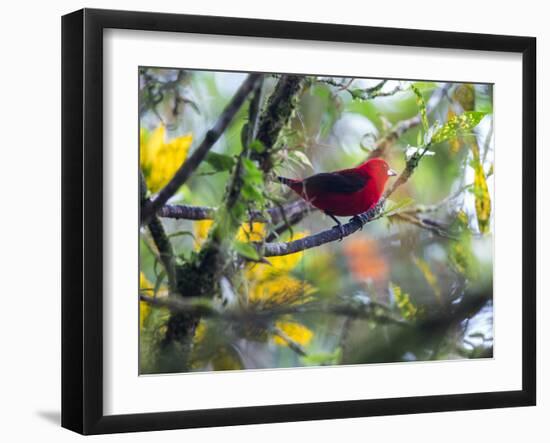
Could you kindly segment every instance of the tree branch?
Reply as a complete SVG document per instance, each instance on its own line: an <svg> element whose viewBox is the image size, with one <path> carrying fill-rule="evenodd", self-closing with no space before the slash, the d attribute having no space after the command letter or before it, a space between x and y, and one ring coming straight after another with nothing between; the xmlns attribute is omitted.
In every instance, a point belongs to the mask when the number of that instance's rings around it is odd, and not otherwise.
<svg viewBox="0 0 550 443"><path fill-rule="evenodd" d="M421 115L418 114L409 119L400 121L387 133L380 139L376 143L367 158L381 157L385 155L386 150L406 132L411 129L421 124ZM445 83L442 87L436 90L429 99L426 105L426 110L427 114L432 113L446 96L448 91L451 87L451 83Z"/></svg>
<svg viewBox="0 0 550 443"><path fill-rule="evenodd" d="M189 158L184 162L169 182L158 194L153 200L146 202L142 209L141 216L141 223L144 224L148 222L153 214L156 213L191 175L206 156L208 152L227 128L251 91L255 86L261 77L261 74L250 74L240 87L230 102L219 117L213 128L208 131L202 142Z"/></svg>
<svg viewBox="0 0 550 443"><path fill-rule="evenodd" d="M172 246L165 232L162 224L157 216L153 216L148 225L149 230L156 246L158 250L160 259L165 269L169 284L173 290L177 289L175 269L176 269Z"/></svg>
<svg viewBox="0 0 550 443"><path fill-rule="evenodd" d="M229 252L234 238L245 217L244 208L248 202L241 193L246 185L244 163L250 156L250 147L257 128L263 88L263 77L255 84L248 110L248 121L243 127L241 132L242 138L242 149L235 162L225 192L222 205L219 209L214 225L206 241L202 247L196 263L197 272L210 275L211 277L207 291L213 295L217 291L220 274L225 272L232 258Z"/></svg>
<svg viewBox="0 0 550 443"><path fill-rule="evenodd" d="M277 141L282 128L287 124L290 119L295 108L297 95L301 90L305 82L305 77L293 75L282 75L268 101L266 108L260 117L257 138L263 145L265 149L260 153L254 153L253 158L259 161L260 168L266 175L272 168L272 163L271 152Z"/></svg>
<svg viewBox="0 0 550 443"><path fill-rule="evenodd" d="M410 158L407 162L405 169L394 183L388 188L379 202L375 207L363 214L354 218L340 228L336 227L298 240L284 243L266 243L263 247L263 255L267 257L286 255L312 248L347 237L363 227L367 223L380 217L385 201L398 187L407 182L416 167L421 157L417 155ZM369 158L381 155L388 145L402 136L407 130L420 124L421 120L420 113L417 116L399 123L377 143L377 147L369 154ZM164 206L159 215L180 218L199 219L214 217L212 208L176 206ZM284 207L285 217L280 212L280 208L273 208L269 210L273 223L287 219L299 221L303 218L300 213L306 211L310 206L305 202L300 201ZM433 111L450 87L450 83L445 85L433 94L427 105L428 111ZM265 221L265 217L259 212L250 214L252 221ZM281 217L276 219L278 210ZM270 236L269 241L273 240L275 236ZM284 225L281 229L285 229Z"/></svg>
<svg viewBox="0 0 550 443"><path fill-rule="evenodd" d="M429 311L424 316L420 316L409 328L397 329L384 340L369 347L362 346L354 347L348 354L350 358L342 363L347 364L394 361L405 353L414 349L425 349L435 339L439 338L443 335L447 335L450 330L460 325L463 321L476 315L487 303L491 302L493 293L491 285L483 285L483 287L472 288L464 293L456 303L450 302ZM387 358L390 351L391 358Z"/></svg>
<svg viewBox="0 0 550 443"><path fill-rule="evenodd" d="M251 321L262 322L283 316L292 315L325 314L360 319L369 319L382 323L405 327L413 326L424 329L430 329L436 326L447 327L450 322L461 322L464 318L474 315L488 302L492 300L492 286L485 286L469 290L458 304L450 302L439 307L426 317L422 318L415 324L392 315L390 309L385 305L373 302L367 303L333 303L313 302L300 305L281 305L266 309L238 309L232 310L216 308L211 299L202 297L152 297L143 293L139 293L139 299L153 306L167 308L173 311L217 319L236 322L240 324Z"/></svg>
<svg viewBox="0 0 550 443"><path fill-rule="evenodd" d="M435 221L428 219L423 219L416 216L410 213L404 212L399 212L391 216L392 217L414 225L421 228L432 232L439 236L450 240L454 240L458 241L460 238L448 232L446 228L439 223Z"/></svg>
<svg viewBox="0 0 550 443"><path fill-rule="evenodd" d="M140 293L138 299L153 306L167 308L174 312L234 322L242 325L247 322L261 323L289 315L306 315L321 314L350 317L360 319L370 319L386 324L393 324L399 326L408 326L408 322L390 315L385 306L374 303L363 304L351 303L320 303L314 302L301 305L282 305L267 309L238 309L232 310L216 308L211 299L203 297L191 297L185 298L172 296L164 297L152 297L146 294Z"/></svg>
<svg viewBox="0 0 550 443"><path fill-rule="evenodd" d="M385 198L368 211L353 218L349 222L338 227L335 227L294 241L275 243L268 243L263 246L263 256L267 257L274 256L281 256L291 254L323 245L324 244L338 240L348 236L361 229L367 223L379 217L385 202Z"/></svg>
<svg viewBox="0 0 550 443"><path fill-rule="evenodd" d="M386 150L408 130L421 124L421 115L419 114L412 118L399 122L384 137L377 141L375 147L369 154L367 159L383 156ZM447 83L433 93L427 105L427 112L431 113L447 95L448 90L452 87L450 83ZM328 242L324 240L328 238L332 241L342 238L342 231L338 228L338 237L333 238L335 234L331 233L328 237L324 234L321 236L306 240L305 243L312 241L313 247ZM385 199L400 185L407 181L415 166L409 171L407 171L399 177L398 181L395 182L393 189L385 194ZM291 220L290 225L294 224L302 220L306 214L293 213L287 217ZM370 89L371 92L380 90L384 86L385 82L384 80L377 85ZM354 226L350 226L343 229L349 235L357 230ZM291 226L280 226L274 233L283 232ZM271 241L275 239L276 235L272 235L266 240ZM327 82L335 86L341 86L343 85ZM365 223L372 220L364 220ZM320 241L320 244L314 244ZM302 210L307 210L307 207ZM280 255L275 253L274 255Z"/></svg>
<svg viewBox="0 0 550 443"><path fill-rule="evenodd" d="M271 208L265 211L249 211L249 221L260 222L267 222L278 223L282 221L284 216L291 218L296 214L301 213L307 210L316 210L305 201L299 200L280 207ZM158 210L158 216L166 218L194 220L207 220L214 219L216 215L217 209L212 207L183 205L165 205Z"/></svg>
<svg viewBox="0 0 550 443"><path fill-rule="evenodd" d="M297 222L304 218L308 211L316 210L306 202L302 200L283 206L284 214L281 212L281 208L272 208L266 211L270 219L267 219L261 211L251 211L249 215L251 221L279 223L285 219ZM214 219L216 208L184 205L165 205L159 209L158 215L162 217L193 220ZM408 130L420 124L421 120L420 113L414 117L400 122L393 127L392 130L377 142L374 149L369 153L368 158L382 156L387 148L404 134ZM427 105L427 113L432 112L446 95L452 84L444 84L441 88L436 91L430 98ZM333 235L332 233L329 241L340 238L340 232L338 229L338 237L332 239ZM283 231L289 227L281 226L279 230ZM267 133L272 132L264 127L263 130ZM358 229L353 229L346 235L349 235ZM269 241L273 240L275 236L272 236Z"/></svg>
<svg viewBox="0 0 550 443"><path fill-rule="evenodd" d="M165 269L169 285L172 290L177 290L176 276L176 268L172 246L165 232L162 224L157 216L154 214L147 225L159 254L159 258ZM142 204L146 201L147 190L145 180L142 172L140 170L140 200Z"/></svg>
<svg viewBox="0 0 550 443"><path fill-rule="evenodd" d="M324 83L333 86L337 88L336 92L346 91L353 99L366 100L371 100L378 97L387 97L404 90L399 86L395 87L394 90L383 92L381 90L389 80L387 79L381 80L380 82L370 88L360 89L349 89L356 78L352 78L346 82L338 82L330 78L317 78L316 81L320 83Z"/></svg>
<svg viewBox="0 0 550 443"><path fill-rule="evenodd" d="M394 183L387 189L377 204L367 211L354 217L347 223L322 232L293 241L284 243L268 243L263 246L263 255L267 257L272 256L279 256L286 255L312 248L347 237L363 227L367 223L381 217L384 206L387 199L397 188L407 182L418 165L429 145L420 153L416 153L407 160L405 168Z"/></svg>

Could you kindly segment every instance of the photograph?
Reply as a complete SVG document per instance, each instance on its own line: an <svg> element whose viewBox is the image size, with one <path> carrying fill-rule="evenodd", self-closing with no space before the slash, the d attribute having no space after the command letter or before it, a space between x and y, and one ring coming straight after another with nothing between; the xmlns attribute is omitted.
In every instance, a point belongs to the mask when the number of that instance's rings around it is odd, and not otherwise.
<svg viewBox="0 0 550 443"><path fill-rule="evenodd" d="M139 348L139 375L256 370L305 370L312 367L380 364L410 365L430 361L452 366L454 360L493 359L493 295L495 167L495 130L493 116L493 84L457 79L371 78L367 70L358 77L336 77L318 73L242 72L183 67L139 66L137 73L138 109L132 110L140 121L135 145L140 154L134 181L140 192L136 239L139 243L139 267L136 271Z"/></svg>

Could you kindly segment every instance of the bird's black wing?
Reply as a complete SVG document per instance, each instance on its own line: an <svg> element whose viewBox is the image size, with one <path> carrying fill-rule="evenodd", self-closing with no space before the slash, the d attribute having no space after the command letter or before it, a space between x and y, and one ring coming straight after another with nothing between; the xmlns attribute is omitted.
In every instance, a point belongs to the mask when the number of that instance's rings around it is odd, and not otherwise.
<svg viewBox="0 0 550 443"><path fill-rule="evenodd" d="M365 186L368 180L368 179L358 172L354 170L344 170L330 173L319 173L304 179L304 184L307 192L312 194L320 192L337 193L341 193L345 194L357 192Z"/></svg>

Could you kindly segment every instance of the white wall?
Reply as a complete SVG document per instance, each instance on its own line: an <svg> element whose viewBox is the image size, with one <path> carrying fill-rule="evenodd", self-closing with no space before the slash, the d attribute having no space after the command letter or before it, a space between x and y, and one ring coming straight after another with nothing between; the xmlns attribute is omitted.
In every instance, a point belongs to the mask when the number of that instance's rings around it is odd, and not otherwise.
<svg viewBox="0 0 550 443"><path fill-rule="evenodd" d="M504 3L463 0L456 2L396 0L392 2L302 2L287 0L247 2L243 1L203 0L199 2L170 2L165 0L65 1L48 2L5 2L2 7L0 90L0 169L2 212L0 244L1 253L0 356L0 434L4 441L25 441L39 438L43 441L70 441L82 438L59 427L60 391L60 32L60 15L85 6L94 7L297 20L536 36L538 40L538 149L542 151L543 122L550 120L550 110L542 114L542 102L550 99L548 89L543 86L543 74L549 75L550 32L542 2L531 0ZM349 440L446 442L518 440L527 437L531 441L546 441L550 433L546 424L550 411L550 386L544 376L550 368L549 351L550 328L541 315L550 305L543 295L549 291L550 280L539 281L539 406L530 408L418 415L167 432L99 437L95 442L116 439L131 441L175 441L199 439L203 441L275 442L307 440L324 441ZM549 179L541 177L550 156L539 157L539 193L546 192L545 203L539 210L539 223L549 222ZM548 234L539 235L539 273L550 264ZM544 245L548 250L541 254Z"/></svg>

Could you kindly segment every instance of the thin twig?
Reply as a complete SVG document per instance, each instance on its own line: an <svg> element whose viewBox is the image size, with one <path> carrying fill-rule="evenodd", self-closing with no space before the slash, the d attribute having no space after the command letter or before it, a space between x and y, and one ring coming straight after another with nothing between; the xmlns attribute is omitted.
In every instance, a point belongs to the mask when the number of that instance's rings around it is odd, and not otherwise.
<svg viewBox="0 0 550 443"><path fill-rule="evenodd" d="M452 234L448 232L437 222L427 219L422 219L410 214L402 212L404 213L396 213L390 217L395 218L410 223L416 226L434 233L441 237L452 240L459 240L459 238Z"/></svg>
<svg viewBox="0 0 550 443"><path fill-rule="evenodd" d="M206 134L202 142L189 158L183 163L167 185L162 189L154 199L146 202L142 209L141 216L141 220L142 224L147 223L153 214L157 212L191 175L206 156L209 151L229 125L239 110L249 94L261 77L261 74L250 74L240 87L222 113L213 127Z"/></svg>
<svg viewBox="0 0 550 443"><path fill-rule="evenodd" d="M273 229L267 237L266 235L265 242L267 243L272 242L285 232L289 230L292 235L292 230L293 226L303 220L311 211L306 210L302 210L299 212L295 212L289 217L281 224ZM317 208L312 208L313 210Z"/></svg>
<svg viewBox="0 0 550 443"><path fill-rule="evenodd" d="M400 213L415 214L420 213L435 212L448 203L454 200L464 193L467 190L473 186L473 183L460 187L456 192L455 192L445 198L439 202L431 205L416 205L412 207L403 209L398 212Z"/></svg>
<svg viewBox="0 0 550 443"><path fill-rule="evenodd" d="M409 119L403 120L398 123L387 133L380 139L376 143L368 156L369 159L372 158L384 156L387 149L407 131L421 124L421 117L420 113ZM432 94L426 105L426 110L427 114L432 113L438 106L442 99L446 97L448 91L451 87L451 83L445 83Z"/></svg>
<svg viewBox="0 0 550 443"><path fill-rule="evenodd" d="M305 351L300 344L291 339L286 333L279 328L273 326L270 331L273 335L277 336L285 342L291 350L292 350L297 354L301 356L305 356L307 355Z"/></svg>
<svg viewBox="0 0 550 443"><path fill-rule="evenodd" d="M371 303L367 304L333 303L320 303L314 302L301 305L280 305L265 309L228 309L216 308L210 298L200 297L191 297L183 298L179 296L157 297L155 298L141 292L138 299L153 306L167 308L174 312L186 313L190 315L199 315L206 318L212 318L244 324L246 322L265 322L282 316L295 315L317 315L321 314L373 320L385 324L392 324L403 327L410 325L407 321L394 317L389 312L381 312L386 307Z"/></svg>

